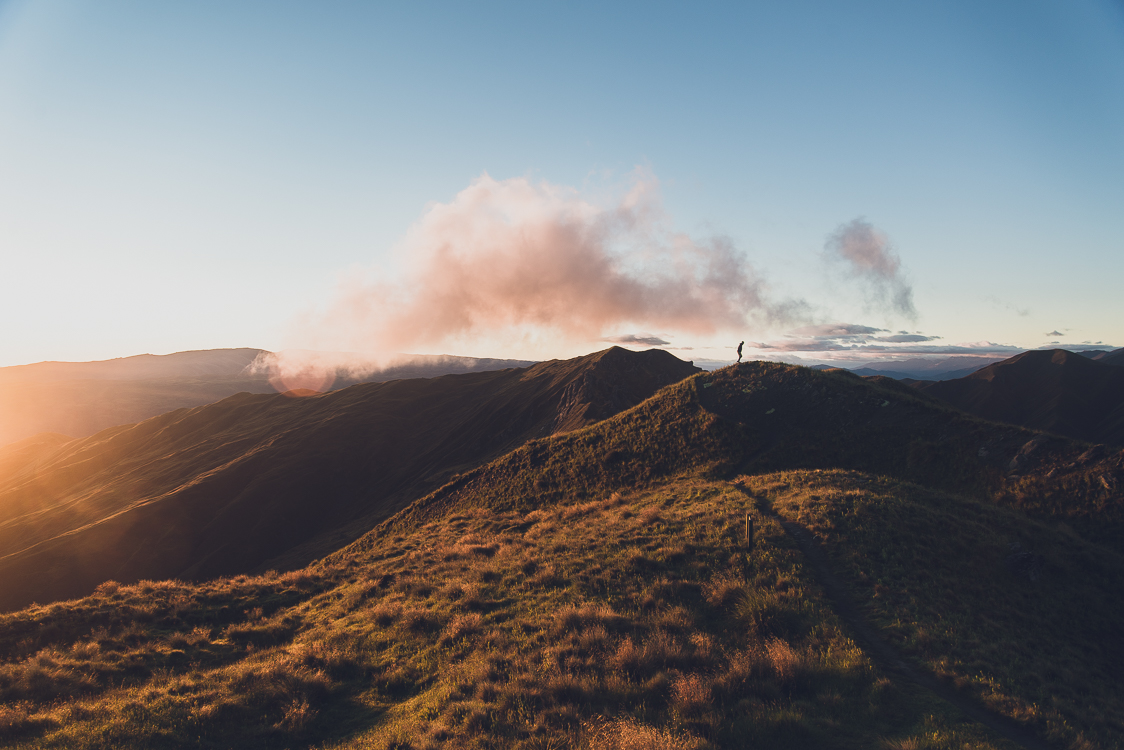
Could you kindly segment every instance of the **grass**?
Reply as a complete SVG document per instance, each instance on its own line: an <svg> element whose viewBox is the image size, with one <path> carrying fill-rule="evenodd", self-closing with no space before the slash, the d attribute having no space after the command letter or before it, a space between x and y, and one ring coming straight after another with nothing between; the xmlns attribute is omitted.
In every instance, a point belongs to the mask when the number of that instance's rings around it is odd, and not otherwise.
<svg viewBox="0 0 1124 750"><path fill-rule="evenodd" d="M629 411L579 431L532 442L479 469L467 472L315 566L281 575L243 576L196 584L174 582L106 583L88 598L0 615L0 743L16 748L266 748L580 747L1011 748L927 692L877 668L849 637L780 524L725 480L744 470L746 485L784 517L806 524L822 542L875 626L915 662L1058 745L1076 748L1114 746L1123 735L1120 706L1120 556L1095 542L1114 528L1122 501L1113 484L1115 457L1089 456L1087 446L976 420L893 386L868 383L842 374L756 362L687 379ZM744 543L745 513L755 514L755 543Z"/></svg>
<svg viewBox="0 0 1124 750"><path fill-rule="evenodd" d="M530 442L495 461L464 474L387 521L386 526L403 532L465 506L528 510L561 502L580 502L622 487L645 487L676 476L700 474L714 478L800 469L846 468L894 478L1013 507L1039 519L1064 521L1084 536L1124 552L1124 453L1104 455L1084 444L1012 426L982 421L895 383L872 382L842 371L821 371L769 362L753 362L695 376L666 388L637 407L579 431ZM1010 467L1019 455L1017 472Z"/></svg>
<svg viewBox="0 0 1124 750"><path fill-rule="evenodd" d="M1066 747L1113 746L1124 736L1124 689L1118 677L1124 664L1124 603L1118 595L1124 583L1124 560L1118 554L1085 541L1064 524L1035 521L1014 510L857 473L837 472L790 472L746 479L746 487L768 500L780 516L803 524L818 538L850 581L856 598L863 602L870 618L890 640L932 672L978 697L982 703L1033 728L1038 734Z"/></svg>
<svg viewBox="0 0 1124 750"><path fill-rule="evenodd" d="M935 700L879 672L845 634L785 534L774 522L759 517L754 548L743 544L745 498L725 484L690 478L632 494L525 512L474 509L384 540L375 554L362 552L322 568L283 576L243 577L194 586L171 582L105 587L91 598L5 615L2 736L11 747L514 747L632 748L637 747L871 747L887 742L919 747L1007 747Z"/></svg>

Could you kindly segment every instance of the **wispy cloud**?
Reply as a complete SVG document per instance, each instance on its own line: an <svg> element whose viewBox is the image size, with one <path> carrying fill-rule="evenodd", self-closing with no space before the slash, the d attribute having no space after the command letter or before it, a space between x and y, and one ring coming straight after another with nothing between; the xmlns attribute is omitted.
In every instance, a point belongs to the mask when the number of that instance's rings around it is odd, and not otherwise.
<svg viewBox="0 0 1124 750"><path fill-rule="evenodd" d="M887 236L863 218L858 218L840 226L828 239L825 245L825 255L831 260L842 263L850 276L860 280L866 287L869 305L900 314L912 320L918 316L913 302L913 289L905 278L900 259L893 249Z"/></svg>
<svg viewBox="0 0 1124 750"><path fill-rule="evenodd" d="M996 296L992 295L984 298L991 304L993 308L1007 312L1011 312L1021 317L1027 317L1031 312L1030 308L1020 307Z"/></svg>
<svg viewBox="0 0 1124 750"><path fill-rule="evenodd" d="M611 343L626 345L665 346L670 344L671 342L650 334L626 334L602 339L603 341Z"/></svg>
<svg viewBox="0 0 1124 750"><path fill-rule="evenodd" d="M1065 335L1061 331L1056 330L1049 332L1045 335L1049 337L1060 337Z"/></svg>

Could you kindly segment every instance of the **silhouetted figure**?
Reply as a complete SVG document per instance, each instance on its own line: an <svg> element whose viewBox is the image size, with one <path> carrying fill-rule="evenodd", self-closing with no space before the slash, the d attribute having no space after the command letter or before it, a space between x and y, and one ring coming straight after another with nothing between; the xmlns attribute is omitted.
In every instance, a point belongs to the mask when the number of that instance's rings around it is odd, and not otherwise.
<svg viewBox="0 0 1124 750"><path fill-rule="evenodd" d="M742 358L742 353L744 342L744 340L738 344L737 351L738 358L737 362L740 363Z"/></svg>

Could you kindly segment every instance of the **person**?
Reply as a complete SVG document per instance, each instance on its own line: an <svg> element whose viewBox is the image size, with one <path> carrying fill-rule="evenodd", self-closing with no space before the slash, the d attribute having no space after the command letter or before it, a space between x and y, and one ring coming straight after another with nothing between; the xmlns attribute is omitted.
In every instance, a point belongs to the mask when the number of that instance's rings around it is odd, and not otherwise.
<svg viewBox="0 0 1124 750"><path fill-rule="evenodd" d="M737 362L740 363L742 358L742 353L744 342L744 340L738 344L737 351L738 358Z"/></svg>

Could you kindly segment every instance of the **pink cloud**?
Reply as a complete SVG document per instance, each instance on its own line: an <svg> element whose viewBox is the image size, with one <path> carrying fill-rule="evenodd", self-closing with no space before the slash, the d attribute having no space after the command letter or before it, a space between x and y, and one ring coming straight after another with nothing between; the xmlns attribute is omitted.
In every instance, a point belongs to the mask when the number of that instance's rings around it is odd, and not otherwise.
<svg viewBox="0 0 1124 750"><path fill-rule="evenodd" d="M702 335L745 328L753 317L784 317L765 301L761 282L741 252L722 236L697 239L668 228L655 178L641 173L621 197L607 205L594 203L571 188L520 178L497 181L484 173L448 203L433 203L409 232L399 251L409 259L403 274L390 280L349 279L330 308L306 322L310 331L333 331L336 340L364 351L393 351L439 345L451 339L537 328L566 339L594 341L627 327Z"/></svg>

